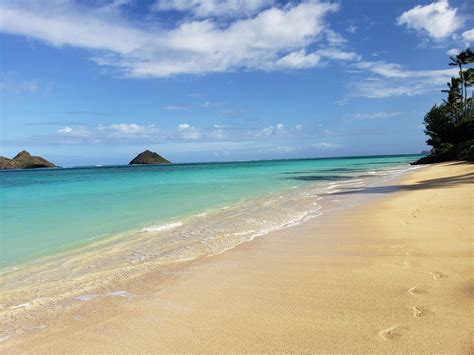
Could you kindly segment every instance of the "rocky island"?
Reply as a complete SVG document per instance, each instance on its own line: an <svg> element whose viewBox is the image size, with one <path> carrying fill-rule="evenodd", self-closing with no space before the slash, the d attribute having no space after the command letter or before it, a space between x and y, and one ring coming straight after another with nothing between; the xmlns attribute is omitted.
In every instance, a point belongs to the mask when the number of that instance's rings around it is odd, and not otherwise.
<svg viewBox="0 0 474 355"><path fill-rule="evenodd" d="M151 164L170 164L171 162L163 157L157 153L149 150L145 150L145 151L136 156L132 161L130 161L129 165Z"/></svg>
<svg viewBox="0 0 474 355"><path fill-rule="evenodd" d="M0 169L23 169L46 168L50 168L57 167L56 165L39 156L31 156L29 152L25 151L21 151L12 159L0 156Z"/></svg>

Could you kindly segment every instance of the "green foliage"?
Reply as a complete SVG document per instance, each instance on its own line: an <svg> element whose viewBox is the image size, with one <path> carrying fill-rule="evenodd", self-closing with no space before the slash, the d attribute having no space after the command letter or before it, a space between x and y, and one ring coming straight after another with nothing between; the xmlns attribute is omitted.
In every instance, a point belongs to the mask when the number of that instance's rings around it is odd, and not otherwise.
<svg viewBox="0 0 474 355"><path fill-rule="evenodd" d="M443 90L441 91L448 94L447 100L443 100L449 110L451 115L457 120L456 113L461 112L462 102L462 98L461 79L452 77L450 83L447 82L448 90Z"/></svg>
<svg viewBox="0 0 474 355"><path fill-rule="evenodd" d="M425 116L424 120L425 128L425 132L429 137L426 143L435 148L439 147L443 142L450 142L453 131L455 126L454 122L450 116L450 111L447 104L442 104L433 106L429 112Z"/></svg>
<svg viewBox="0 0 474 355"><path fill-rule="evenodd" d="M454 57L450 57L451 61L450 66L459 66L459 77L453 77L449 83L447 83L448 89L442 91L447 93L447 98L439 105L434 105L424 118L425 134L429 137L426 143L433 147L432 153L428 156L420 160L420 163L440 162L458 159L468 159L472 160L474 152L474 106L473 99L468 96L467 88L474 85L474 68L463 69L464 66L474 63L474 54L469 48Z"/></svg>
<svg viewBox="0 0 474 355"><path fill-rule="evenodd" d="M460 92L460 109L457 113L456 118L456 122L457 122L464 118L467 112L467 105L468 95L467 90L468 86L472 85L472 69L463 70L463 65L474 63L474 54L469 48L454 57L452 56L450 57L451 61L450 66L459 66L459 78L453 78L452 81L457 80L461 83ZM447 85L451 88L451 87L450 84ZM453 87L453 90L457 89Z"/></svg>
<svg viewBox="0 0 474 355"><path fill-rule="evenodd" d="M467 161L474 162L474 144L472 144L469 148L466 158Z"/></svg>
<svg viewBox="0 0 474 355"><path fill-rule="evenodd" d="M450 143L457 144L469 141L474 138L474 119L465 119L460 122L454 126L449 140L445 141Z"/></svg>
<svg viewBox="0 0 474 355"><path fill-rule="evenodd" d="M439 147L435 148L433 153L436 157L437 161L441 162L448 161L455 159L456 157L457 150L455 145L448 143L441 143Z"/></svg>

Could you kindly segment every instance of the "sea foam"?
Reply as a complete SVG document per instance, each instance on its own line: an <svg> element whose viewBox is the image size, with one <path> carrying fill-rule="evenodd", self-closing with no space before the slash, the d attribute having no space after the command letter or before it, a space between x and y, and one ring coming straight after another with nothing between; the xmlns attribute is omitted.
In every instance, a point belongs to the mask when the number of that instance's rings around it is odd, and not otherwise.
<svg viewBox="0 0 474 355"><path fill-rule="evenodd" d="M173 222L165 224L156 225L148 227L141 229L141 232L158 232L171 230L179 227L183 226L183 224L180 220L179 222Z"/></svg>

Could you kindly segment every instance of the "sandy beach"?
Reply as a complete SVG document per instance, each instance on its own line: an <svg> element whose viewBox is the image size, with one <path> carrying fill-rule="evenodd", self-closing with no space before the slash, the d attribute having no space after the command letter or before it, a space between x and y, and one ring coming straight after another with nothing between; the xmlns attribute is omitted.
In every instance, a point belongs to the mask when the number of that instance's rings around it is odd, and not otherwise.
<svg viewBox="0 0 474 355"><path fill-rule="evenodd" d="M1 345L6 353L31 352L37 353L146 352L281 352L367 353L398 352L473 353L474 288L473 229L474 164L449 163L425 167L388 186L338 192L342 194L366 194L371 200L362 205L326 214L301 225L279 231L240 245L219 255L184 264L168 273L150 273L126 282L120 287L131 297L100 297L87 302L72 312L58 312L55 318L42 320L47 326L10 339Z"/></svg>

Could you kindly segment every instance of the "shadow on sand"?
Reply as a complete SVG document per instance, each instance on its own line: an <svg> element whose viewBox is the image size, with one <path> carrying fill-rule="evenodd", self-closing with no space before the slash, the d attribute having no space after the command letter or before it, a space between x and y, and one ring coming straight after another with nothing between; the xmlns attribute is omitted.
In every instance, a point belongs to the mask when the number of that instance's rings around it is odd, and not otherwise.
<svg viewBox="0 0 474 355"><path fill-rule="evenodd" d="M359 188L356 189L352 188L342 188L342 191L332 193L332 195L364 194L379 194L388 193L396 191L406 191L421 190L439 187L444 188L448 188L453 187L459 184L474 184L474 173L467 173L462 175L450 177L423 180L413 184L405 185L392 185L371 187Z"/></svg>

